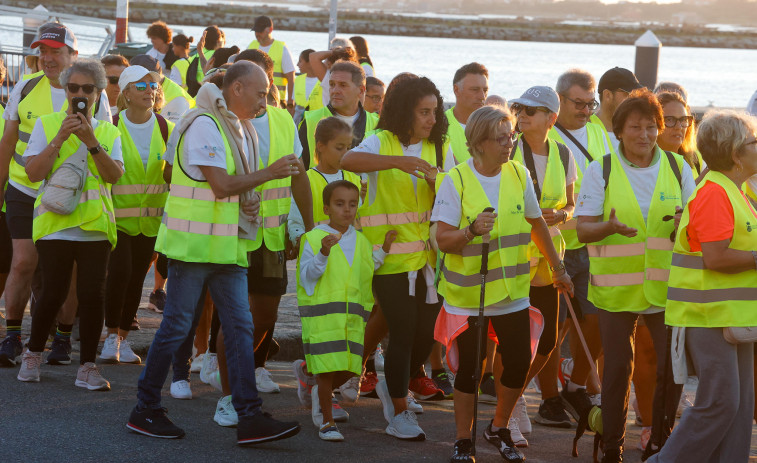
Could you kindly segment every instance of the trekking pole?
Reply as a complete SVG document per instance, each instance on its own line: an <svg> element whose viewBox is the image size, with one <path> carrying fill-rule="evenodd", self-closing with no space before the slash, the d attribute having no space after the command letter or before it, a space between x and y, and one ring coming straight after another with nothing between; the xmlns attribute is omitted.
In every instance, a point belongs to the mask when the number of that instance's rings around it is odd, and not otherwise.
<svg viewBox="0 0 757 463"><path fill-rule="evenodd" d="M479 386L482 374L481 349L482 338L484 340L484 321L485 291L486 277L488 273L488 259L490 235L487 233L482 236L483 241L482 246L482 259L480 272L481 278L481 286L479 311L477 321L477 343L474 376L474 396L472 434L471 436L472 446L472 455L475 456L476 452L477 416L478 408ZM488 207L482 212L494 212L494 208Z"/></svg>
<svg viewBox="0 0 757 463"><path fill-rule="evenodd" d="M601 385L601 382L598 373L597 374L595 363L592 357L579 323L573 307L569 296L567 293L563 293L565 297L566 302L577 333L585 354L587 358L588 362L591 367L590 371L593 378L597 384Z"/></svg>

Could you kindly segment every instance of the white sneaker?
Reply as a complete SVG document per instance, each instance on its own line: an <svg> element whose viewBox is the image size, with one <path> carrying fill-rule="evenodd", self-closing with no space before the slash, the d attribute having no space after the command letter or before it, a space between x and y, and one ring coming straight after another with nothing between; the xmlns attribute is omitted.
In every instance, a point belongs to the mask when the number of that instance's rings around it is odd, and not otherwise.
<svg viewBox="0 0 757 463"><path fill-rule="evenodd" d="M211 374L218 370L218 366L217 355L208 351L203 357L201 369L200 374L200 378L203 383L209 384Z"/></svg>
<svg viewBox="0 0 757 463"><path fill-rule="evenodd" d="M202 366L203 361L205 354L199 354L193 358L191 363L190 372L193 373L200 373Z"/></svg>
<svg viewBox="0 0 757 463"><path fill-rule="evenodd" d="M192 399L192 393L189 381L181 380L176 382L172 382L170 388L170 394L173 398L178 399Z"/></svg>
<svg viewBox="0 0 757 463"><path fill-rule="evenodd" d="M110 383L101 375L97 366L90 361L79 367L76 380L75 385L79 387L85 388L91 391L106 391L110 390Z"/></svg>
<svg viewBox="0 0 757 463"><path fill-rule="evenodd" d="M121 339L123 338L114 333L107 336L104 342L103 348L100 355L100 359L108 362L115 363L119 363L119 354Z"/></svg>
<svg viewBox="0 0 757 463"><path fill-rule="evenodd" d="M593 406L601 406L601 393L594 394L588 393L588 395Z"/></svg>
<svg viewBox="0 0 757 463"><path fill-rule="evenodd" d="M257 388L259 392L270 393L280 393L280 388L277 383L273 382L271 374L268 370L263 367L258 367L255 371L256 382Z"/></svg>
<svg viewBox="0 0 757 463"><path fill-rule="evenodd" d="M344 436L340 433L338 429L334 424L334 426L328 425L319 428L319 437L321 440L333 442L340 442L344 441Z"/></svg>
<svg viewBox="0 0 757 463"><path fill-rule="evenodd" d="M423 414L423 408L421 404L416 400L412 392L408 390L407 401L407 409L416 414Z"/></svg>
<svg viewBox="0 0 757 463"><path fill-rule="evenodd" d="M341 395L342 399L345 403L351 404L355 404L358 400L360 396L360 388L362 376L352 376L348 381L343 384L338 388Z"/></svg>
<svg viewBox="0 0 757 463"><path fill-rule="evenodd" d="M209 380L208 384L210 385L220 392L223 392L223 389L220 374L220 370L217 370L211 374Z"/></svg>
<svg viewBox="0 0 757 463"><path fill-rule="evenodd" d="M323 417L319 403L318 396L318 385L312 387L312 397L314 398L311 402L311 416L313 423L316 427L320 429L323 425Z"/></svg>
<svg viewBox="0 0 757 463"><path fill-rule="evenodd" d="M22 355L21 366L17 378L19 381L28 382L40 382L40 372L42 360L41 353L32 352L27 349Z"/></svg>
<svg viewBox="0 0 757 463"><path fill-rule="evenodd" d="M387 422L391 424L394 417L394 407L387 387L386 380L382 380L378 382L375 390L382 404L383 408L383 413L385 418Z"/></svg>
<svg viewBox="0 0 757 463"><path fill-rule="evenodd" d="M512 413L513 418L515 418L518 427L523 436L529 436L532 431L532 427L530 419L527 410L527 404L525 396L521 395L516 403L516 404ZM517 447L517 440L516 445Z"/></svg>
<svg viewBox="0 0 757 463"><path fill-rule="evenodd" d="M519 429L518 422L515 418L511 417L508 423L508 428L510 432L511 437L516 447L527 448L528 446L528 442Z"/></svg>
<svg viewBox="0 0 757 463"><path fill-rule="evenodd" d="M141 358L133 352L130 341L125 339L121 339L119 349L119 361L122 363L128 363L141 364Z"/></svg>
<svg viewBox="0 0 757 463"><path fill-rule="evenodd" d="M238 416L231 402L232 396L228 395L219 399L214 417L214 421L221 426L228 427L235 427L238 423Z"/></svg>
<svg viewBox="0 0 757 463"><path fill-rule="evenodd" d="M413 412L406 410L401 413L393 417L385 431L388 434L403 440L425 440L425 434L418 424L416 415Z"/></svg>
<svg viewBox="0 0 757 463"><path fill-rule="evenodd" d="M349 420L349 413L345 410L341 406L336 398L332 395L332 416L335 422L345 422Z"/></svg>
<svg viewBox="0 0 757 463"><path fill-rule="evenodd" d="M304 372L303 368L305 365L305 360L300 359L294 361L292 367L295 378L297 381L297 393L300 403L305 407L311 406L312 400L312 387L316 384L315 376L309 376Z"/></svg>
<svg viewBox="0 0 757 463"><path fill-rule="evenodd" d="M378 371L384 371L384 361L383 350L381 346L379 345L376 350L374 358L374 362L375 368Z"/></svg>

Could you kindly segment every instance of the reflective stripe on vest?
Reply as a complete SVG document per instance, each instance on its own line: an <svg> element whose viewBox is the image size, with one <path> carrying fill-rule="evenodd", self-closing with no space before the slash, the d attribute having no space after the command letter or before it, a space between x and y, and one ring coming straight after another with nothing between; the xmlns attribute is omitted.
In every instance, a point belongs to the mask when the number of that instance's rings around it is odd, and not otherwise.
<svg viewBox="0 0 757 463"><path fill-rule="evenodd" d="M611 156L612 166L609 183L605 195L603 220L608 220L611 209L615 208L618 219L625 224L638 230L638 234L631 238L616 234L611 235L600 241L588 245L590 264L590 280L588 297L597 307L614 312L636 312L646 310L651 306L664 307L666 302L667 283L672 255L672 246L669 238L674 226L674 221L662 221L664 215L674 215L676 207L683 205L681 188L663 152L655 146L659 171L646 222L626 174L623 162L616 153ZM681 156L675 154L675 159L680 167L684 161ZM603 163L603 158L597 162Z"/></svg>
<svg viewBox="0 0 757 463"><path fill-rule="evenodd" d="M461 163L467 161L471 156L467 146L467 140L465 134L465 130L457 119L454 114L454 107L453 107L444 112L449 122L448 135L453 153L456 163Z"/></svg>
<svg viewBox="0 0 757 463"><path fill-rule="evenodd" d="M757 325L757 270L751 269L736 273L724 273L707 269L701 252L692 252L688 242L689 210L688 204L681 219L674 249L667 296L666 315L665 323L672 326L717 328L724 327L745 327ZM727 194L733 211L734 229L728 248L751 253L757 248L757 212L735 184L727 177L717 171L709 171L700 183L687 204L694 203L702 188L710 181L723 188Z"/></svg>

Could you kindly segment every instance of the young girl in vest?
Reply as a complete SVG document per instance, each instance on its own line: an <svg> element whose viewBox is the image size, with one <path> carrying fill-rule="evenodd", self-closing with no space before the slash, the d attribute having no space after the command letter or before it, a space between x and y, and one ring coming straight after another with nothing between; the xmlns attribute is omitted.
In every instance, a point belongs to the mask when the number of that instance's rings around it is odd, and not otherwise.
<svg viewBox="0 0 757 463"><path fill-rule="evenodd" d="M345 438L336 427L332 405L335 400L331 392L353 376L362 374L364 329L373 304L371 287L374 270L380 267L396 236L396 231L387 231L382 248L373 251L371 243L353 227L359 202L359 189L352 181L338 180L327 185L323 191L323 211L329 218L328 224L320 224L303 237L297 271L298 287L298 302L302 324L302 336L308 372L315 375L317 385L312 388L312 421L319 429L319 438L329 441L341 441Z"/></svg>

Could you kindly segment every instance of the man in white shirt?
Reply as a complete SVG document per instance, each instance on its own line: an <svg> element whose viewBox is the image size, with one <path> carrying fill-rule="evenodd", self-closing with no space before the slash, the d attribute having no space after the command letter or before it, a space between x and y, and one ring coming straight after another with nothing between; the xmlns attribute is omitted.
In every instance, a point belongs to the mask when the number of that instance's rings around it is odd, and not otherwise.
<svg viewBox="0 0 757 463"><path fill-rule="evenodd" d="M603 74L599 81L598 88L600 107L596 114L591 117L591 122L600 123L605 130L607 140L612 146L614 151L617 151L620 142L615 136L612 129L612 117L617 107L627 98L631 91L643 87L639 82L635 75L629 70L624 68L615 67Z"/></svg>
<svg viewBox="0 0 757 463"><path fill-rule="evenodd" d="M272 19L267 16L260 16L254 19L253 31L255 32L256 41L251 42L248 48L260 49L268 54L274 62L274 83L277 87L279 91L281 101L286 101L286 107L292 115L294 111L294 74L295 68L293 58L285 43L281 41L276 42L272 36L274 28Z"/></svg>

